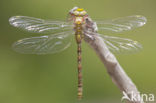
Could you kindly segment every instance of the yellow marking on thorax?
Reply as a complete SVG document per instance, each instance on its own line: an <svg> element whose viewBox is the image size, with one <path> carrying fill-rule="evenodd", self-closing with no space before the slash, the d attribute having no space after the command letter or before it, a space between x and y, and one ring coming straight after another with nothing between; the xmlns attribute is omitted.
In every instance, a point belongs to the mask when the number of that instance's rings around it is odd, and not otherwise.
<svg viewBox="0 0 156 103"><path fill-rule="evenodd" d="M79 25L80 23L81 25L83 21L83 17L79 17L79 16L75 18L75 23Z"/></svg>

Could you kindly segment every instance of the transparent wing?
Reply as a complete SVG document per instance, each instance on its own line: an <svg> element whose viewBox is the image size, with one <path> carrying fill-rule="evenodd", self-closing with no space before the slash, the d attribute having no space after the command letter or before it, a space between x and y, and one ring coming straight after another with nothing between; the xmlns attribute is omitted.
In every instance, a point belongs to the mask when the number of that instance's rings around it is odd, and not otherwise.
<svg viewBox="0 0 156 103"><path fill-rule="evenodd" d="M117 53L121 54L119 53L134 53L140 51L142 49L142 45L136 41L134 41L130 39L117 37L102 35L100 33L100 37L102 37L108 48L111 52Z"/></svg>
<svg viewBox="0 0 156 103"><path fill-rule="evenodd" d="M97 23L98 29L104 31L106 33L117 33L125 31L134 29L135 28L143 26L145 24L146 24L147 19L143 16L139 15L135 15L133 16L129 16L115 19L111 20L103 21L94 21Z"/></svg>
<svg viewBox="0 0 156 103"><path fill-rule="evenodd" d="M53 33L57 32L64 31L72 30L72 24L66 22L60 21L48 21L41 19L31 17L23 16L14 16L10 18L9 21L12 26L23 29L24 30L31 32L40 33Z"/></svg>
<svg viewBox="0 0 156 103"><path fill-rule="evenodd" d="M13 49L18 52L28 54L46 54L59 52L64 50L68 47L69 47L71 43L70 44L71 40L72 34L71 32L61 32L63 33L59 33L51 35L42 36L36 37L26 38L19 40L13 44Z"/></svg>

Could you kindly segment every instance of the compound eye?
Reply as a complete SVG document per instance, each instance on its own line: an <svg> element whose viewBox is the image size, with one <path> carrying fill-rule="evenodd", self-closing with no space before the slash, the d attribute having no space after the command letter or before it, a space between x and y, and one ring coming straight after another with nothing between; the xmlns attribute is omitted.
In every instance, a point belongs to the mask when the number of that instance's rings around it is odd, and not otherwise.
<svg viewBox="0 0 156 103"><path fill-rule="evenodd" d="M81 13L80 11L80 15L86 15L86 11L82 11Z"/></svg>
<svg viewBox="0 0 156 103"><path fill-rule="evenodd" d="M74 15L79 15L79 12L78 11L74 11Z"/></svg>

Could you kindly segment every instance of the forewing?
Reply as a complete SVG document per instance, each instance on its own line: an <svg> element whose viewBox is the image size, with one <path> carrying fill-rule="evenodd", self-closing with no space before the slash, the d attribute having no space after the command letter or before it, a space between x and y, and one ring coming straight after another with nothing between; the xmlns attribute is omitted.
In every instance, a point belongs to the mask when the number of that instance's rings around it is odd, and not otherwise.
<svg viewBox="0 0 156 103"><path fill-rule="evenodd" d="M124 54L129 53L134 53L140 51L142 49L142 45L136 41L134 41L130 39L117 37L102 35L100 35L103 39L107 46L110 51L114 53L119 53L120 55L120 53Z"/></svg>
<svg viewBox="0 0 156 103"><path fill-rule="evenodd" d="M26 38L19 40L13 44L13 49L18 52L28 54L46 54L59 52L64 50L68 47L69 47L71 43L70 44L71 40L72 34L71 32L61 32L63 33L59 33L51 35L42 36L36 37Z"/></svg>
<svg viewBox="0 0 156 103"><path fill-rule="evenodd" d="M14 16L10 18L9 21L12 26L25 30L30 32L41 33L54 33L62 31L65 31L72 30L72 24L70 23L65 22L61 21L48 21L41 19L31 17L23 16Z"/></svg>
<svg viewBox="0 0 156 103"><path fill-rule="evenodd" d="M102 21L94 21L97 23L98 29L104 31L106 33L119 33L125 31L131 30L135 28L143 26L145 24L146 24L147 19L143 16L139 15L132 15L134 16L129 16L115 19L111 20L104 21L100 20Z"/></svg>

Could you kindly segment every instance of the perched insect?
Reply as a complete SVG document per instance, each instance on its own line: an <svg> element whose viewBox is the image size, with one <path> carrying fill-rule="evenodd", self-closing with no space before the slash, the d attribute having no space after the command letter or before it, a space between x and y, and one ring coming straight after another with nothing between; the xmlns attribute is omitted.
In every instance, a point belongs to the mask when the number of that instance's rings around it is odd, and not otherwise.
<svg viewBox="0 0 156 103"><path fill-rule="evenodd" d="M145 17L138 15L131 16L104 21L99 21L89 22L91 19L88 15L86 11L82 8L74 7L74 8L70 10L69 15L68 22L58 21L48 21L31 17L23 16L15 16L10 18L9 21L12 26L20 28L30 32L46 34L50 34L51 35L47 35L35 37L26 38L19 40L13 44L13 46L14 50L21 53L32 54L46 54L59 52L64 50L70 46L70 41L73 34L75 33L75 36L78 47L77 48L78 58L77 56L78 64L78 99L82 98L82 87L83 85L82 80L82 76L81 55L81 43L85 35L88 35L93 36L88 33L95 33L99 30L103 31L105 33L118 33L129 30L139 27L143 26L146 22L147 21ZM129 39L110 36L109 36L98 34L104 41L107 45L108 49L113 52L117 52L120 53L138 51L138 50L143 47L137 42Z"/></svg>

